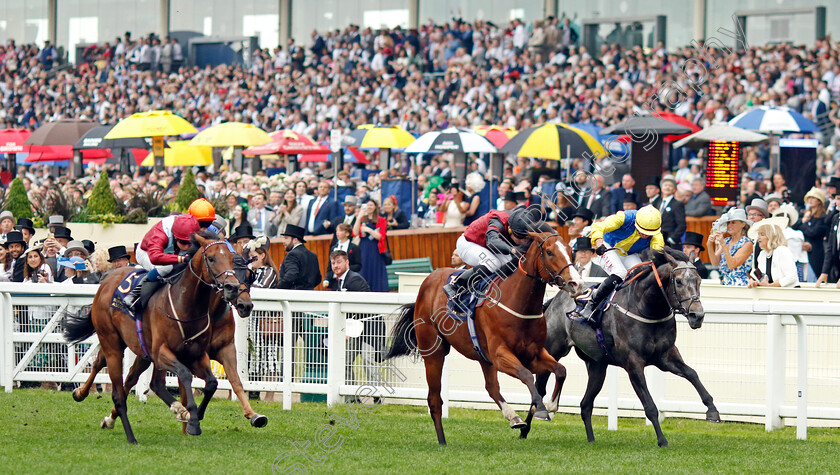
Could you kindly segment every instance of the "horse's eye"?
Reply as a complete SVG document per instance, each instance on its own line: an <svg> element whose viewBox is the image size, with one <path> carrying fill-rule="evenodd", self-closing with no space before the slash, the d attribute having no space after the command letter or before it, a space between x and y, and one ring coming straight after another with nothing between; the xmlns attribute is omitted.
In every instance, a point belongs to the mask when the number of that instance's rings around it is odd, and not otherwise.
<svg viewBox="0 0 840 475"><path fill-rule="evenodd" d="M547 256L551 257L553 256L553 252L549 250L548 252L547 250Z"/></svg>
<svg viewBox="0 0 840 475"><path fill-rule="evenodd" d="M208 257L208 262L210 263L214 263L215 261L215 257Z"/></svg>
<svg viewBox="0 0 840 475"><path fill-rule="evenodd" d="M683 280L681 279L676 279L677 286L678 285L683 285Z"/></svg>

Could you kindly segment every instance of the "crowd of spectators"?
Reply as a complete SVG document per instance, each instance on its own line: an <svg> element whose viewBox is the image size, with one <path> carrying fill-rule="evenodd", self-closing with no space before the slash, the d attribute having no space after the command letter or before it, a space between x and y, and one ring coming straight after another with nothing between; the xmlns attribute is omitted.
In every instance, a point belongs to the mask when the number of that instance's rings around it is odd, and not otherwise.
<svg viewBox="0 0 840 475"><path fill-rule="evenodd" d="M184 64L184 46L169 38L125 36L87 49L75 66L65 65L53 46L17 45L13 40L0 47L0 119L5 127L35 128L51 120L86 117L111 124L135 112L152 109L172 110L199 127L230 121L248 122L267 130L290 129L324 141L335 128L346 134L363 123L394 124L419 134L452 126L502 125L519 129L544 122L587 123L603 127L647 110L671 110L702 127L726 121L754 105L790 106L820 125L817 191L802 203L790 203L801 216L789 228L802 233L802 250L793 252L801 280L836 280L837 252L827 239L836 229L836 207L829 179L840 177L837 142L840 137L840 54L830 38L805 46L782 44L754 46L739 52L694 45L667 49L604 43L596 53L580 45L578 27L565 18L551 17L528 24L515 20L504 26L478 20L423 25L419 30L361 28L352 24L341 30L314 32L305 46L290 38L287 44L257 51L242 64L200 68ZM243 224L251 225L254 234L278 237L291 225L304 227L306 234L336 234L339 222L350 223L352 236L375 236L389 230L420 226L461 226L479 217L480 209L509 209L518 204L542 203L549 217L568 227L573 239L585 233L587 224L616 212L652 203L663 211L667 244L679 247L686 230L685 218L717 214L704 187L705 153L681 149L673 153L669 175L657 177L581 173L587 164L577 160L568 174L558 171L556 162L508 157L500 177L491 177L486 157L470 157L468 179L458 184L451 155L412 156L393 169L382 168L375 157L368 167L348 165L336 175L324 163L276 174L202 169L197 180L207 199L226 201L230 235ZM790 201L783 175L770 173L768 145L743 149L741 207L776 196L779 206ZM112 173L112 190L119 201L127 201L140 190L176 192L181 170L143 171L130 174ZM79 204L85 200L94 180L51 176L41 165L19 170L33 200L58 187ZM408 177L417 184L417 200L405 214L396 197L382 195L382 179ZM732 265L720 246L734 247L716 239L708 242L714 266ZM498 184L498 201L481 204L481 190ZM351 187L351 199L336 201L330 189ZM375 220L366 203L371 199L385 223ZM645 185L644 197L632 191L637 182ZM760 251L743 262L752 269ZM541 193L554 189L549 204ZM672 100L669 105L651 99L655 97ZM363 213L367 224L356 222Z"/></svg>

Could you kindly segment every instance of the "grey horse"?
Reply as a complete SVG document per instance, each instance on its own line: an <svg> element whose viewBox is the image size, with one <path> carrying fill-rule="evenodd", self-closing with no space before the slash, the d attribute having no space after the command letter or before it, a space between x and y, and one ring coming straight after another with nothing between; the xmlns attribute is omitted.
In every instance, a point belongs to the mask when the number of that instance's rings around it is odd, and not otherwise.
<svg viewBox="0 0 840 475"><path fill-rule="evenodd" d="M692 329L700 328L705 316L699 297L700 278L693 265L693 256L689 257L679 251L668 249L663 252L647 251L644 259L650 263L639 266L628 273L624 286L617 292L602 319L603 344L599 344L595 330L586 322L566 317L576 305L569 295L559 294L546 305L545 314L547 329L546 349L558 360L569 353L572 346L587 365L588 383L581 405L581 416L585 425L588 441L594 441L591 419L594 400L603 385L608 364L625 368L636 393L643 405L646 416L655 428L659 447L666 447L668 443L662 432L658 418L658 412L646 384L644 368L650 364L685 378L695 387L707 409L706 420L720 423L720 417L711 396L700 381L697 373L684 362L675 344L676 336L675 313L684 315ZM545 395L549 374L537 377L537 387L541 395ZM546 405L549 410L556 410L560 394L556 390L551 401ZM557 381L557 387L562 387L562 381Z"/></svg>

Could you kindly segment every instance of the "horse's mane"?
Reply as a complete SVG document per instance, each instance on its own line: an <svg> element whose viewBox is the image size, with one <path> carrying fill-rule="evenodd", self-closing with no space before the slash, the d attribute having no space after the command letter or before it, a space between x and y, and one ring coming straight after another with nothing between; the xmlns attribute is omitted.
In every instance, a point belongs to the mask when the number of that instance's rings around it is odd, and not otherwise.
<svg viewBox="0 0 840 475"><path fill-rule="evenodd" d="M685 262L689 261L688 257L684 252L665 246L661 252L650 248L645 250L640 254L643 262L651 261L657 267L667 264L669 263L667 256L669 256L678 261ZM638 275L652 271L650 266L641 266L628 273L624 281L626 281Z"/></svg>
<svg viewBox="0 0 840 475"><path fill-rule="evenodd" d="M214 232L207 229L202 229L192 235L190 239L191 247L187 252L187 256L188 260L190 259L200 250L201 246L195 236L199 236L205 239L209 239L215 241L220 240L220 237Z"/></svg>

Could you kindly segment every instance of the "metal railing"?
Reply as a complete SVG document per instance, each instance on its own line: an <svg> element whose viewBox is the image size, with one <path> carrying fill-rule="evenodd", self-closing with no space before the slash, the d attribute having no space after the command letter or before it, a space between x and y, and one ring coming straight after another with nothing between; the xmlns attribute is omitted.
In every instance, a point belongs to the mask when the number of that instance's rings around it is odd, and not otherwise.
<svg viewBox="0 0 840 475"><path fill-rule="evenodd" d="M784 418L796 418L797 438L805 439L809 423L840 425L840 364L840 320L836 303L751 299L746 295L739 301L714 296L703 299L706 316L702 329L691 331L683 320L679 321L678 347L686 362L698 372L724 418L763 418L768 431L784 426ZM323 395L330 406L344 401L345 396L371 392L416 404L425 404L427 390L422 359L407 357L379 364L375 356L388 345L398 306L415 301L413 293L346 293L253 289L254 313L247 319L236 317L237 368L246 391L272 391L282 393L282 409L291 409L293 393ZM80 285L0 283L1 334L0 381L8 393L17 381L53 381L63 383L80 383L87 379L99 346L95 336L77 345L66 345L59 331L63 312L92 302L97 286ZM452 351L443 370L444 415L451 403L467 404L490 403L479 365ZM706 410L688 381L648 367L648 382L660 412L703 416ZM625 376L613 367L608 373L605 395L596 398L596 407L607 410L609 429L617 429L618 410L640 411L642 407ZM569 373L559 405L563 410L576 411L586 385L586 370L576 355L561 359ZM500 377L501 390L511 404L530 404L527 390L518 380ZM104 371L96 382L111 382ZM226 379L220 379L220 389L231 388ZM168 384L177 385L175 378L168 378ZM126 358L126 370L132 359ZM143 395L142 385L136 393Z"/></svg>

